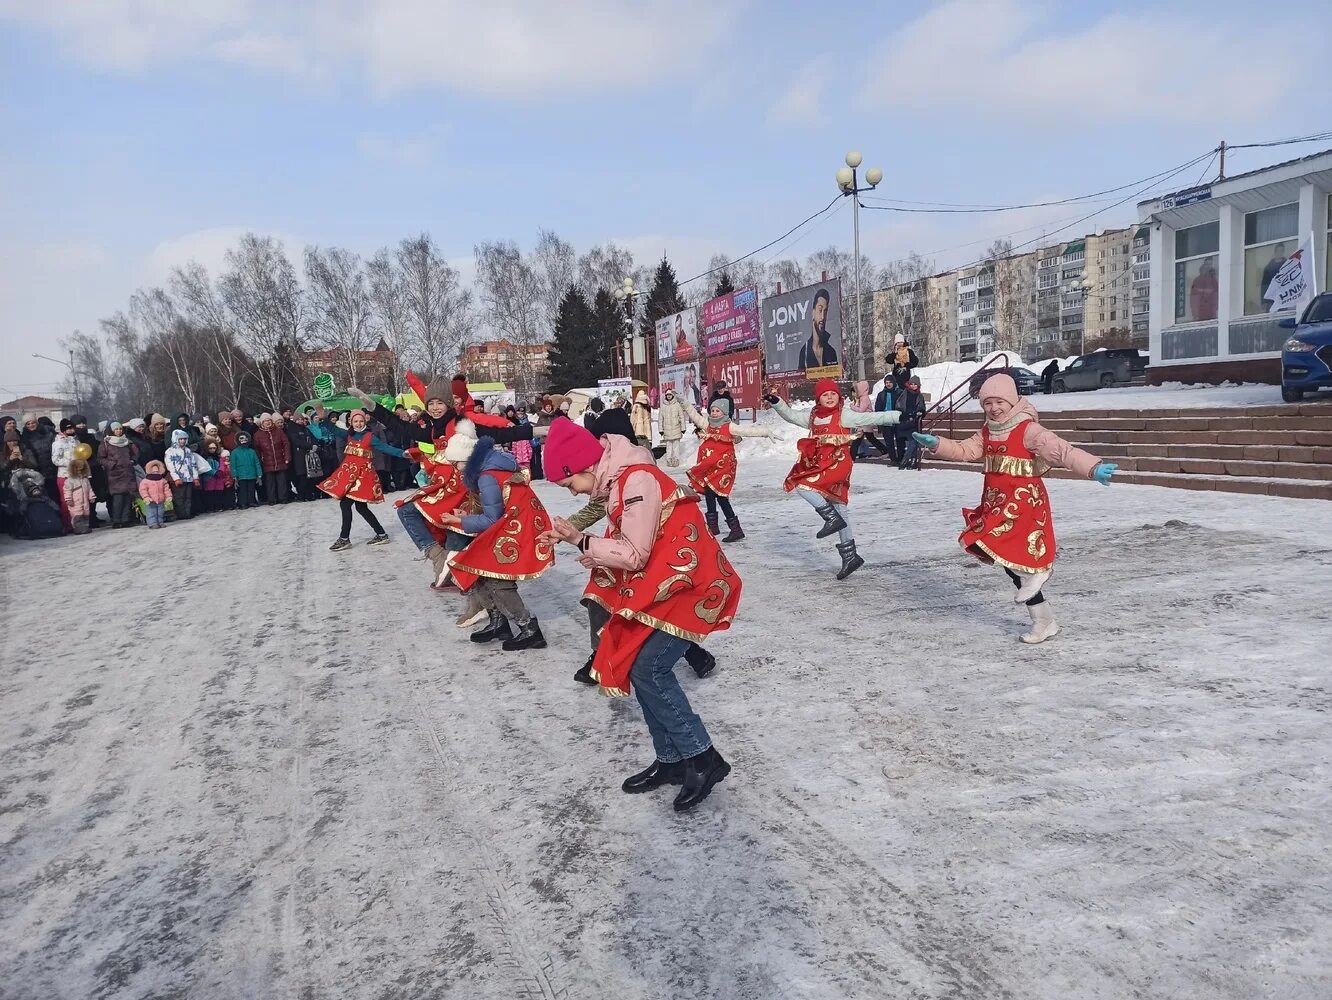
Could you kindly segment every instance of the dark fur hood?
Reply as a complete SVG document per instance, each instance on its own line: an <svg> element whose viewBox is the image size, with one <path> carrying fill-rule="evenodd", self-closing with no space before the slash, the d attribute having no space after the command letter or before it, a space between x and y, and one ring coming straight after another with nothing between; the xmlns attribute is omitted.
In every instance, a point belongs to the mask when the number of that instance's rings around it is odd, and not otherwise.
<svg viewBox="0 0 1332 1000"><path fill-rule="evenodd" d="M496 448L495 441L488 437L482 437L478 441L464 468L464 483L469 490L476 491L478 488L480 476L485 471L515 471L519 468L516 460L509 454Z"/></svg>

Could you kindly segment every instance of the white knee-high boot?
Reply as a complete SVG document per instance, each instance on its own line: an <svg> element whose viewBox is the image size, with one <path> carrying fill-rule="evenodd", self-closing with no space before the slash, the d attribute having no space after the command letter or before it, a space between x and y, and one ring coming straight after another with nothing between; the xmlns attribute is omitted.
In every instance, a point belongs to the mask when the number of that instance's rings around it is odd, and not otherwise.
<svg viewBox="0 0 1332 1000"><path fill-rule="evenodd" d="M1042 603L1028 606L1032 622L1032 627L1030 631L1020 637L1022 642L1028 644L1039 644L1054 636L1058 633L1058 627L1051 604L1048 599Z"/></svg>

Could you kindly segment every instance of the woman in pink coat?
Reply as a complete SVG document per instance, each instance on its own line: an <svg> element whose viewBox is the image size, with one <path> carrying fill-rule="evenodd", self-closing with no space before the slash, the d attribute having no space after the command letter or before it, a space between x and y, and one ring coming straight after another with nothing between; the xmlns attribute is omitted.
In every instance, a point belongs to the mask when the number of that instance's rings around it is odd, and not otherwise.
<svg viewBox="0 0 1332 1000"><path fill-rule="evenodd" d="M980 505L962 510L966 527L958 539L964 550L986 564L999 564L1018 588L1014 600L1028 606L1033 629L1020 639L1034 645L1054 636L1058 630L1053 611L1041 590L1052 573L1056 550L1051 505L1041 477L1052 467L1062 467L1107 486L1117 466L1101 461L1040 426L1034 405L1019 396L1015 382L1009 374L996 374L986 379L979 393L986 420L980 432L961 442L917 432L912 435L919 444L949 461L984 462L985 475Z"/></svg>

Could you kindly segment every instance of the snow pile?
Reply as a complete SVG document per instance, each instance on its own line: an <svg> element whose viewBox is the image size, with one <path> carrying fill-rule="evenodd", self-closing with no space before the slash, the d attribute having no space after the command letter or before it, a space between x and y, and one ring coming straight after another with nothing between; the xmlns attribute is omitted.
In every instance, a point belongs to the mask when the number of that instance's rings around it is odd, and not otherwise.
<svg viewBox="0 0 1332 1000"><path fill-rule="evenodd" d="M1037 362L1033 365L1029 364L1015 351L995 351L976 361L960 362L944 362L914 369L911 373L920 379L922 389L930 403L936 402L957 387L966 384L975 373L1000 355L1006 356L1008 367L1020 367L1039 372L1047 362ZM883 389L884 379L880 379L870 389L874 396ZM1065 360L1060 367L1067 366Z"/></svg>

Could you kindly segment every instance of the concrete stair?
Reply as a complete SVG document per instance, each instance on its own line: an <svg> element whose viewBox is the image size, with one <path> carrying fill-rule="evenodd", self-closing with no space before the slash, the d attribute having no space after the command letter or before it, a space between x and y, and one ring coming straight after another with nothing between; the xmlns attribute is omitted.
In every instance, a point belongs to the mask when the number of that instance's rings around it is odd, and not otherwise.
<svg viewBox="0 0 1332 1000"><path fill-rule="evenodd" d="M1312 403L1288 406L1126 411L1096 410L1041 413L1041 424L1069 441L1120 467L1114 481L1197 490L1213 490L1278 496L1332 500L1332 404ZM979 430L983 419L979 413L955 414L950 427L948 417L927 422L929 432L964 439ZM1064 470L1052 470L1050 478L1071 478ZM970 463L956 467L980 471L980 464ZM928 464L950 465L938 459L928 459Z"/></svg>

